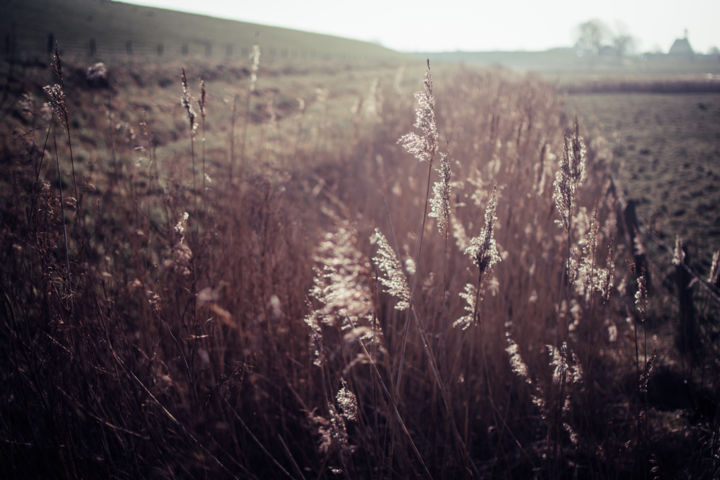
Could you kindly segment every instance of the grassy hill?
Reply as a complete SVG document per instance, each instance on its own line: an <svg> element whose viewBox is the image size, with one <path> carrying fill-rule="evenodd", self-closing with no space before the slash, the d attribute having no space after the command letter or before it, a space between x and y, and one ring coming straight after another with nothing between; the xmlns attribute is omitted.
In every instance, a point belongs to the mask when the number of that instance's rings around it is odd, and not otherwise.
<svg viewBox="0 0 720 480"><path fill-rule="evenodd" d="M343 38L167 10L100 0L4 0L0 6L0 29L5 57L14 56L22 60L45 58L52 40L58 41L66 55L106 58L114 55L132 58L152 56L169 59L185 56L222 57L247 57L253 43L261 43L264 61L299 59L371 60L398 57L398 53L375 44Z"/></svg>

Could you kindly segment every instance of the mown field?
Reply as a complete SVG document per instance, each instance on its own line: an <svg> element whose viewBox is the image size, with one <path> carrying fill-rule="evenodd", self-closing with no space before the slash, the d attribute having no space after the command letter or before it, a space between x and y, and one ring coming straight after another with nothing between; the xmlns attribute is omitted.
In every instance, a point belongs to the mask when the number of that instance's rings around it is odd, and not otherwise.
<svg viewBox="0 0 720 480"><path fill-rule="evenodd" d="M703 270L708 269L714 252L720 245L720 113L720 95L711 93L685 93L665 94L628 93L568 95L568 104L591 128L592 136L598 139L598 148L611 164L626 197L637 202L639 215L648 224L652 224L661 240L671 245L675 236L680 236L689 248L693 263ZM657 255L668 254L660 249L654 249Z"/></svg>
<svg viewBox="0 0 720 480"><path fill-rule="evenodd" d="M716 241L714 209L717 103L712 96L566 96L534 75L387 58L264 62L262 41L259 60L182 57L130 63L109 57L104 75L88 74L96 58L2 64L0 184L0 468L3 478L716 478L720 472L717 270L701 253L719 248L695 243ZM674 234L688 231L689 257L675 259L645 241L654 234L675 248ZM628 211L637 202L640 228Z"/></svg>

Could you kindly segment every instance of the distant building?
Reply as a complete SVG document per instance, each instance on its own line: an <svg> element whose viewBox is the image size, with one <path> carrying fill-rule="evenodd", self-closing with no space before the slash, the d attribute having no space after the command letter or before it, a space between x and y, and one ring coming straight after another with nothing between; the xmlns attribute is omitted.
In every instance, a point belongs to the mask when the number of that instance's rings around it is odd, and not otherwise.
<svg viewBox="0 0 720 480"><path fill-rule="evenodd" d="M670 56L690 58L694 56L694 52L692 48L688 39L688 33L686 29L684 38L679 38L675 40L670 49L668 53Z"/></svg>

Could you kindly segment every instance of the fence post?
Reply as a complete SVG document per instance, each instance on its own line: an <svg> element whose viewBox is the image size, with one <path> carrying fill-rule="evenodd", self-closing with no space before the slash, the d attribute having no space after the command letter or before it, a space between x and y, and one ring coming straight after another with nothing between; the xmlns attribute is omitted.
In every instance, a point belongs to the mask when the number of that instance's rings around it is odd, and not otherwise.
<svg viewBox="0 0 720 480"><path fill-rule="evenodd" d="M679 316L678 333L678 348L682 354L687 356L693 364L698 357L698 330L695 317L695 311L693 301L692 288L693 276L685 269L685 264L690 262L686 246L678 242L674 259L675 269L674 274L678 297Z"/></svg>
<svg viewBox="0 0 720 480"><path fill-rule="evenodd" d="M651 293L651 280L648 262L643 244L639 234L639 222L636 210L637 201L629 199L624 210L624 215L625 223L629 237L630 243L633 249L633 253L635 272L636 278L644 274L648 293Z"/></svg>

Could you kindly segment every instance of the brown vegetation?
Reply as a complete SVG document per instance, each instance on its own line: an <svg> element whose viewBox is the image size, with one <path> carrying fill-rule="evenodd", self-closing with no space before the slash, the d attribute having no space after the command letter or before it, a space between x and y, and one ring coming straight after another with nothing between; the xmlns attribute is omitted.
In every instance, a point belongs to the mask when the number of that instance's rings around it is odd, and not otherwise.
<svg viewBox="0 0 720 480"><path fill-rule="evenodd" d="M317 92L313 114L282 89L255 91L257 78L220 104L210 81L201 91L188 67L182 105L180 77L170 88L176 107L135 124L132 101L117 83L101 89L54 80L65 95L53 94L54 116L42 111L38 92L7 110L16 133L3 144L1 345L0 444L4 477L406 478L410 477L605 478L710 478L718 474L718 417L712 402L717 372L712 356L698 350L679 394L678 351L646 333L653 316L642 271L635 271L619 204L607 166L586 148L580 128L565 115L562 103L550 87L531 77L461 70L443 73L432 86L429 67L412 125L412 99L401 83L374 85L350 114ZM85 116L82 131L75 132L75 116ZM165 144L152 130L155 123L167 137Z"/></svg>

